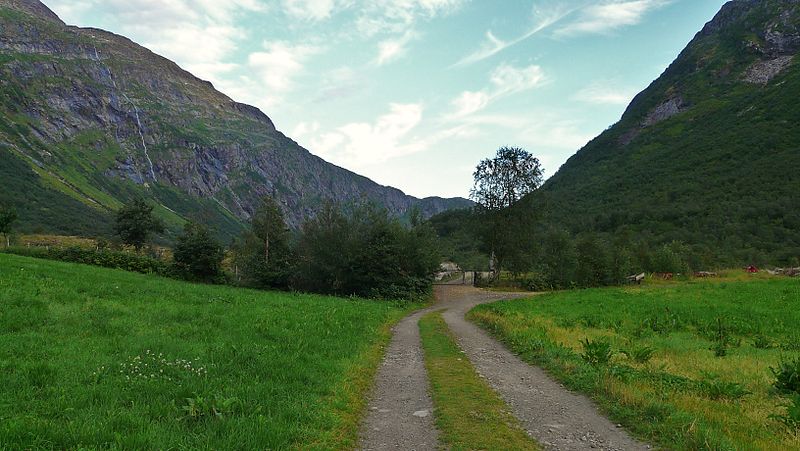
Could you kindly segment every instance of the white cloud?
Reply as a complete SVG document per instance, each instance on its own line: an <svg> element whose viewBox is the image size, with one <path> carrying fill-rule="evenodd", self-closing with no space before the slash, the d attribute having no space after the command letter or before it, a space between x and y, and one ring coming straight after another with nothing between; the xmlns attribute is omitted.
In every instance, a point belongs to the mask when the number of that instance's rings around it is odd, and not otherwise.
<svg viewBox="0 0 800 451"><path fill-rule="evenodd" d="M578 101L591 104L604 105L626 105L630 103L636 93L631 89L622 89L610 86L606 84L598 83L594 83L578 91L572 98Z"/></svg>
<svg viewBox="0 0 800 451"><path fill-rule="evenodd" d="M671 0L615 0L587 6L581 12L578 18L555 31L557 36L571 36L583 34L591 34L606 33L625 26L635 25L641 22L646 14L668 4Z"/></svg>
<svg viewBox="0 0 800 451"><path fill-rule="evenodd" d="M288 91L293 87L293 78L303 70L306 60L321 50L317 47L303 44L297 45L280 41L263 43L264 51L251 53L248 58L248 67L254 70L266 88L270 90L271 94L279 95Z"/></svg>
<svg viewBox="0 0 800 451"><path fill-rule="evenodd" d="M490 76L490 86L480 91L464 91L451 102L454 112L445 118L449 120L461 119L486 108L493 102L503 97L536 88L548 81L541 66L535 65L519 68L504 63L494 69Z"/></svg>
<svg viewBox="0 0 800 451"><path fill-rule="evenodd" d="M360 122L349 123L337 128L333 131L321 134L308 140L310 150L336 163L352 168L360 168L424 150L426 146L422 140L415 139L410 134L421 123L424 109L422 105L417 103L408 104L390 104L388 112L376 119L374 123ZM305 130L310 126L304 125Z"/></svg>
<svg viewBox="0 0 800 451"><path fill-rule="evenodd" d="M77 23L81 25L97 25L81 23L81 18L93 15L101 17L108 23L117 24L119 32L131 37L155 52L177 62L194 74L217 84L221 83L221 75L235 69L238 65L226 61L240 41L247 38L247 32L236 25L236 19L244 12L264 11L265 7L257 0L173 0L169 1L157 0L85 0L77 2L66 0L54 0L47 3L69 23Z"/></svg>
<svg viewBox="0 0 800 451"><path fill-rule="evenodd" d="M407 54L407 45L418 36L411 29L401 36L397 38L388 39L383 41L378 44L378 55L376 59L376 65L383 65L396 60Z"/></svg>
<svg viewBox="0 0 800 451"><path fill-rule="evenodd" d="M311 21L320 21L329 18L337 5L334 0L283 0L283 7L285 12L290 16L297 19L301 19Z"/></svg>

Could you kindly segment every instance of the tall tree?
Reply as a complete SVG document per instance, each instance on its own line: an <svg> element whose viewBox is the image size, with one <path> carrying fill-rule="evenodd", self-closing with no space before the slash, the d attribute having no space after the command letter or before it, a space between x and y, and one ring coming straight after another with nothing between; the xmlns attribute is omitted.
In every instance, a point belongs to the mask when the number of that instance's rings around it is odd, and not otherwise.
<svg viewBox="0 0 800 451"><path fill-rule="evenodd" d="M292 255L289 239L289 234L281 207L270 197L265 197L251 219L251 228L243 233L234 247L235 263L241 271L242 281L245 285L263 288L287 288L291 271Z"/></svg>
<svg viewBox="0 0 800 451"><path fill-rule="evenodd" d="M251 225L253 234L263 242L263 254L265 263L269 265L270 259L270 248L273 243L279 245L286 242L287 230L282 210L275 200L269 196L265 196L260 205L251 219Z"/></svg>
<svg viewBox="0 0 800 451"><path fill-rule="evenodd" d="M115 232L121 239L123 243L134 247L138 253L147 242L151 234L163 232L164 228L163 224L159 219L154 217L152 212L154 207L141 198L136 198L128 204L122 207L117 213L115 228Z"/></svg>
<svg viewBox="0 0 800 451"><path fill-rule="evenodd" d="M221 265L224 255L223 248L214 238L206 227L197 223L190 222L185 225L183 232L178 238L174 250L174 263L189 278L206 281L214 281L221 273Z"/></svg>
<svg viewBox="0 0 800 451"><path fill-rule="evenodd" d="M0 232L4 235L7 247L10 246L10 234L12 230L12 224L16 221L17 217L17 213L13 208L9 207L0 207Z"/></svg>
<svg viewBox="0 0 800 451"><path fill-rule="evenodd" d="M484 250L491 255L494 264L492 269L497 274L506 262L512 262L515 270L521 268L528 260L532 235L532 224L536 211L532 202L520 202L527 196L539 188L543 181L543 169L538 159L524 149L516 147L501 147L494 158L481 161L474 172L474 184L469 196L476 202L481 221L480 234Z"/></svg>

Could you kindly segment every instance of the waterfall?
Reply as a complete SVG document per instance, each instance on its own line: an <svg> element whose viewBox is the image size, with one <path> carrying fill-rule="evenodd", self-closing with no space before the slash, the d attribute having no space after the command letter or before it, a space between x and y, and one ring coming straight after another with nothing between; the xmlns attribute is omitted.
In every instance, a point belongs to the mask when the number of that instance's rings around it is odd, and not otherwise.
<svg viewBox="0 0 800 451"><path fill-rule="evenodd" d="M157 180L154 170L154 166L149 154L144 135L139 113L138 106L123 92L121 92L117 86L113 73L109 67L102 63L96 45L94 49L96 61L108 71L110 75L111 81L115 91L123 97L133 108L134 114L136 119L137 129L142 145L145 158L149 166L149 172L153 181L157 181Z"/></svg>

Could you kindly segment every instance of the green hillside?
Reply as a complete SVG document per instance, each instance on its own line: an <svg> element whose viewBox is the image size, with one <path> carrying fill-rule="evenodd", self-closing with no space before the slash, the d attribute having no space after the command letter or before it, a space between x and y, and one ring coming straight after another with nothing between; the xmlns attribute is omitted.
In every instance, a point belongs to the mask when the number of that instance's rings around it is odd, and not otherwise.
<svg viewBox="0 0 800 451"><path fill-rule="evenodd" d="M787 263L800 255L800 104L796 101L800 86L800 66L794 57L800 47L800 8L796 1L755 0L734 0L729 3L695 38L658 80L636 97L619 122L581 149L548 181L542 190L549 208L548 225L562 226L575 233L591 231L615 235L628 231L634 238L656 244L678 240L688 243L708 260L736 264L751 262Z"/></svg>
<svg viewBox="0 0 800 451"><path fill-rule="evenodd" d="M354 447L365 394L382 354L381 347L389 338L388 324L404 313L389 303L285 293L274 293L183 283L144 275L0 254L0 449L276 449L299 448L340 449Z"/></svg>

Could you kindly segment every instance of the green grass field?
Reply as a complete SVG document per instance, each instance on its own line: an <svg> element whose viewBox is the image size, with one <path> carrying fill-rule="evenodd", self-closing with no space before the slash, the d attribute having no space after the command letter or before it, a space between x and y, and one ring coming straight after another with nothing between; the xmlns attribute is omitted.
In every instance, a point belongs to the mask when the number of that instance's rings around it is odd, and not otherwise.
<svg viewBox="0 0 800 451"><path fill-rule="evenodd" d="M367 392L390 333L389 326L409 308L387 303L296 294L263 292L215 286L197 285L124 272L0 254L0 449L75 449L84 448L159 449L325 449L354 447Z"/></svg>
<svg viewBox="0 0 800 451"><path fill-rule="evenodd" d="M750 280L725 279L668 283L639 287L580 290L543 295L529 300L503 302L479 307L470 312L470 318L502 340L527 361L542 366L572 389L587 393L615 419L643 438L669 449L744 449L775 450L800 449L800 439L797 428L788 426L776 417L786 416L790 394L780 392L773 387L774 377L770 368L800 356L800 280L755 277Z"/></svg>
<svg viewBox="0 0 800 451"><path fill-rule="evenodd" d="M442 441L447 444L447 449L460 450L539 450L539 446L528 437L505 403L478 375L469 360L459 348L440 313L431 313L421 318L419 325L426 366L430 380L435 408L435 416L437 425L442 434Z"/></svg>

